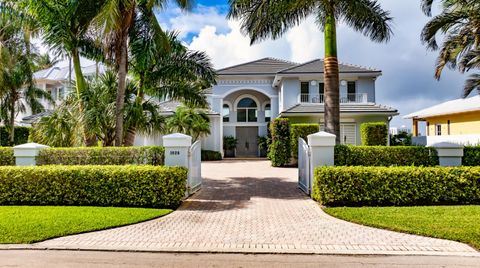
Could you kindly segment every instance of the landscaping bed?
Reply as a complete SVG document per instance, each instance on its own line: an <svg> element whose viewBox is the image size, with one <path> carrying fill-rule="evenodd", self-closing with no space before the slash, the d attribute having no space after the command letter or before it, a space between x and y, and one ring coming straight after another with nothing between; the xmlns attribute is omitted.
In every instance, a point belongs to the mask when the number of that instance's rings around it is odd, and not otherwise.
<svg viewBox="0 0 480 268"><path fill-rule="evenodd" d="M168 214L172 211L168 209L123 208L105 207L91 207L41 206L0 206L0 244L6 244L31 243L57 237L86 232L100 230L141 222Z"/></svg>
<svg viewBox="0 0 480 268"><path fill-rule="evenodd" d="M412 207L348 207L324 208L325 212L335 217L345 220L369 226L414 234L458 241L466 243L480 250L480 206L476 205L470 206L434 206Z"/></svg>

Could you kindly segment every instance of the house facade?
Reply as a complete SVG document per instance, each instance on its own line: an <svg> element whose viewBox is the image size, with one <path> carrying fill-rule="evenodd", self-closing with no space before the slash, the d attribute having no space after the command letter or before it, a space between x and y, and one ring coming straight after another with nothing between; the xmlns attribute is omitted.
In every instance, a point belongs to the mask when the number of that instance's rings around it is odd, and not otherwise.
<svg viewBox="0 0 480 268"><path fill-rule="evenodd" d="M480 145L480 95L468 98L452 100L406 115L404 119L412 119L413 142L419 145L430 145L441 142L449 142L467 145ZM419 122L425 122L425 136L419 136Z"/></svg>
<svg viewBox="0 0 480 268"><path fill-rule="evenodd" d="M277 117L288 117L292 123L318 123L322 126L324 114L324 104L323 61L318 59L301 64L272 58L264 58L258 60L237 65L218 70L217 84L210 89L207 96L212 111L218 114L217 119L212 120L212 134L202 141L204 149L222 151L223 136L234 136L238 141L236 156L258 156L257 137L267 135L267 124ZM341 142L345 144L361 144L360 133L360 125L365 122L384 122L389 123L392 117L399 114L396 109L377 104L375 97L375 81L381 75L381 71L347 64L340 64L340 81Z"/></svg>

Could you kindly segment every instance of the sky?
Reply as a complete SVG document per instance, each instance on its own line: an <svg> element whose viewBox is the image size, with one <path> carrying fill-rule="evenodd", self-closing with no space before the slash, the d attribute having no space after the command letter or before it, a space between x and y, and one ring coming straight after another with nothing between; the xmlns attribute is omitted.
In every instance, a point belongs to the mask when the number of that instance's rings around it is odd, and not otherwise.
<svg viewBox="0 0 480 268"><path fill-rule="evenodd" d="M394 37L387 43L373 43L367 38L342 24L338 26L338 55L341 62L364 66L382 70L383 74L376 82L376 103L397 108L401 114L393 119L391 125L398 127L405 125L409 128L412 122L401 118L407 114L447 100L460 98L464 81L466 76L450 70L445 70L440 81L435 80L433 76L437 52L428 51L420 40L420 34L423 27L429 19L421 12L419 0L380 0L382 7L392 13ZM269 40L250 46L249 38L241 33L239 21L227 20L225 15L228 11L228 1L197 0L191 12L184 12L171 3L166 9L157 11L157 18L164 29L175 30L190 49L204 51L210 56L215 67L219 68L265 57L273 57L301 63L317 58L322 58L324 53L323 44L323 34L315 23L313 18L309 18L283 35L279 40Z"/></svg>

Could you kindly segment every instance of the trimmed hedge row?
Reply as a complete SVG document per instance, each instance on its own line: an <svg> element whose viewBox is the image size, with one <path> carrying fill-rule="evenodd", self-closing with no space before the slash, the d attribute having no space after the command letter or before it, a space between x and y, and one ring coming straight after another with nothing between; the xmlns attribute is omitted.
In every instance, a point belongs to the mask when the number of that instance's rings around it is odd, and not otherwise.
<svg viewBox="0 0 480 268"><path fill-rule="evenodd" d="M201 152L201 160L204 161L215 161L222 160L222 156L220 152L217 151L203 150Z"/></svg>
<svg viewBox="0 0 480 268"><path fill-rule="evenodd" d="M399 206L457 204L480 204L480 167L459 167L455 168L435 167L320 167L315 170L314 187L312 197L323 205L332 206L388 206L392 205Z"/></svg>
<svg viewBox="0 0 480 268"><path fill-rule="evenodd" d="M59 205L100 206L143 207L177 207L181 202L186 190L187 169L178 167L130 166L43 166L39 167L0 167L0 205Z"/></svg>
<svg viewBox="0 0 480 268"><path fill-rule="evenodd" d="M464 149L464 155L462 160L462 164L465 166L480 166L480 146L466 146Z"/></svg>
<svg viewBox="0 0 480 268"><path fill-rule="evenodd" d="M361 135L362 145L369 146L386 146L388 141L388 128L386 122L370 122L361 124L360 129Z"/></svg>
<svg viewBox="0 0 480 268"><path fill-rule="evenodd" d="M396 146L392 147L380 146L363 146L341 145L337 145L335 148L335 165L338 166L435 166L439 164L439 162L436 150L432 148L417 146Z"/></svg>
<svg viewBox="0 0 480 268"><path fill-rule="evenodd" d="M164 148L155 146L147 147L92 147L70 148L48 148L41 151L37 159L38 165L150 165L159 166L164 165Z"/></svg>
<svg viewBox="0 0 480 268"><path fill-rule="evenodd" d="M311 134L313 134L319 132L319 124L292 124L291 127L291 144L292 156L295 161L295 163L298 159L298 138L303 138L306 142L307 140L307 136Z"/></svg>
<svg viewBox="0 0 480 268"><path fill-rule="evenodd" d="M11 147L0 147L0 166L10 166L15 165L15 161L13 148Z"/></svg>
<svg viewBox="0 0 480 268"><path fill-rule="evenodd" d="M14 130L14 145L18 145L27 143L30 133L31 128L29 127L15 127ZM10 144L9 136L9 132L7 130L5 126L0 126L0 146L9 146L13 144Z"/></svg>

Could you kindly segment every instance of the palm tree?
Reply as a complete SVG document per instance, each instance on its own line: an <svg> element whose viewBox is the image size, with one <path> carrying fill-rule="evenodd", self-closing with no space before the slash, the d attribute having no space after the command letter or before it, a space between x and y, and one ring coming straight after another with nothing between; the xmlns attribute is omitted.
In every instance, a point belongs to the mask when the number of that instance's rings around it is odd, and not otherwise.
<svg viewBox="0 0 480 268"><path fill-rule="evenodd" d="M439 50L439 55L437 59L435 74L435 79L440 79L443 69L446 67L453 69L457 69L462 73L470 70L479 68L478 52L480 49L480 2L473 0L441 0L443 9L441 13L433 17L424 27L421 36L422 41L426 44L427 48L433 50ZM464 97L468 96L475 88L478 88L478 74L473 74L467 81L464 87ZM422 0L422 9L427 16L432 16L432 6L435 0ZM437 41L439 34L445 35L443 41L440 46Z"/></svg>
<svg viewBox="0 0 480 268"><path fill-rule="evenodd" d="M216 76L215 71L208 57L202 52L190 51L179 41L175 32L167 32L165 35L166 39L163 44L159 47L159 41L154 39L163 38L157 35L150 21L146 22L138 20L131 32L129 49L131 57L130 65L130 72L134 78L138 88L136 99L136 106L139 107L140 103L144 102L145 94L161 100L168 99L181 101L191 106L204 108L208 105L204 95L204 90L214 84ZM133 141L137 130L131 125L126 128L126 133L124 145L130 145ZM145 106L140 110L146 110Z"/></svg>
<svg viewBox="0 0 480 268"><path fill-rule="evenodd" d="M59 62L58 61L56 58L52 58L48 53L44 53L46 54L36 55L34 58L34 64L33 71L37 71L46 69L50 68Z"/></svg>
<svg viewBox="0 0 480 268"><path fill-rule="evenodd" d="M172 133L177 132L192 136L192 140L195 142L200 138L206 135L210 134L210 130L209 117L205 112L200 109L185 106L181 106L176 109L175 114L167 119L167 132Z"/></svg>
<svg viewBox="0 0 480 268"><path fill-rule="evenodd" d="M279 38L290 28L298 24L309 16L315 16L317 22L324 33L325 41L324 75L325 91L325 130L336 135L336 142L340 144L340 114L339 91L339 74L337 54L336 27L338 22L343 22L359 32L367 36L373 41L379 42L388 41L392 33L390 26L391 17L388 12L383 10L376 0L300 0L296 1L286 0L271 1L263 0L230 0L229 18L237 18L241 20L242 30L250 36L252 43L271 37L275 39Z"/></svg>
<svg viewBox="0 0 480 268"><path fill-rule="evenodd" d="M14 141L14 132L15 119L19 112L26 112L28 106L33 113L43 112L44 108L39 99L45 99L52 102L51 96L46 92L34 86L32 75L30 47L31 45L18 20L13 20L10 18L0 17L0 69L0 105L1 109L0 116L3 121L8 122L9 138L10 144L13 145Z"/></svg>
<svg viewBox="0 0 480 268"><path fill-rule="evenodd" d="M128 48L130 33L137 20L150 21L152 24L157 23L155 29L157 36L162 36L162 32L154 13L154 8L163 8L167 4L167 0L157 0L153 1L139 0L106 0L102 10L97 17L98 24L97 28L102 29L102 34L108 57L115 67L118 73L118 85L116 103L116 135L115 146L122 146L123 142L124 123L123 118L126 83L126 79L128 71ZM183 9L189 9L191 0L176 0L175 2Z"/></svg>

